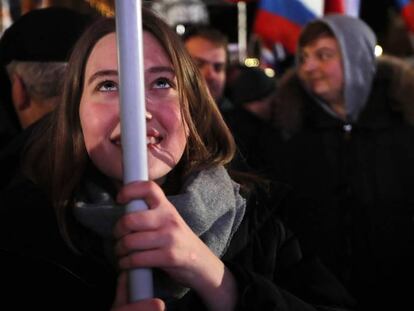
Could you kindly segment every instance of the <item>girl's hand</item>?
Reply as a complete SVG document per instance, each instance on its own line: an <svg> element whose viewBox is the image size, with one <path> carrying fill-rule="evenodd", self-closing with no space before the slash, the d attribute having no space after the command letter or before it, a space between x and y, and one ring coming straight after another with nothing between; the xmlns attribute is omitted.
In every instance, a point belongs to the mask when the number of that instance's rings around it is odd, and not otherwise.
<svg viewBox="0 0 414 311"><path fill-rule="evenodd" d="M134 303L128 303L128 295L127 276L126 272L122 272L118 279L118 283L115 301L111 311L164 311L166 310L164 302L161 300L156 298L152 299L147 299Z"/></svg>
<svg viewBox="0 0 414 311"><path fill-rule="evenodd" d="M136 199L143 199L148 206L148 210L126 214L115 224L114 235L117 240L116 247L116 253L119 258L120 269L129 269L143 267L153 267L160 268L182 285L194 289L202 297L206 304L216 310L215 304L220 303L224 310L231 310L236 298L236 285L233 277L221 261L193 232L181 217L175 208L168 200L162 190L154 181L133 182L123 187L118 194L118 203L123 204Z"/></svg>

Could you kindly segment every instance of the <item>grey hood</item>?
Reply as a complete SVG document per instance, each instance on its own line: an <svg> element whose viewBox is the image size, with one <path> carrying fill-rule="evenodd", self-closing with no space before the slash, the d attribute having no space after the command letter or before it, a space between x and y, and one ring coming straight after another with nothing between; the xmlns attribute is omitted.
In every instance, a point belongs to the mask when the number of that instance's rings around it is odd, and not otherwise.
<svg viewBox="0 0 414 311"><path fill-rule="evenodd" d="M338 42L342 55L344 75L344 100L346 108L348 121L353 122L357 121L360 114L367 102L376 69L376 60L375 53L376 37L373 31L360 19L353 17L344 15L332 14L319 19L316 21L327 25L332 31ZM323 107L327 111L334 116L337 115L327 105L318 101Z"/></svg>

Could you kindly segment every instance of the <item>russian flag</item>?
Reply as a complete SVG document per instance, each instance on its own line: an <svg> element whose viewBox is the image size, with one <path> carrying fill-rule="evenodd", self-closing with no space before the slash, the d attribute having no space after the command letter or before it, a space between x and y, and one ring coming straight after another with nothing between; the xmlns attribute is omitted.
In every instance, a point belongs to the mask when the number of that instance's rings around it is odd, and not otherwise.
<svg viewBox="0 0 414 311"><path fill-rule="evenodd" d="M396 0L399 7L401 11L401 14L410 32L414 33L414 0Z"/></svg>
<svg viewBox="0 0 414 311"><path fill-rule="evenodd" d="M325 0L324 7L324 12L325 14L332 13L340 13L344 14L345 12L345 5L344 0Z"/></svg>
<svg viewBox="0 0 414 311"><path fill-rule="evenodd" d="M271 47L277 42L281 43L289 53L293 54L295 51L297 42L301 29L304 25L317 17L322 15L323 4L322 0L261 0L257 10L254 25L254 32L263 40L264 44Z"/></svg>
<svg viewBox="0 0 414 311"><path fill-rule="evenodd" d="M334 13L344 14L352 16L357 17L359 16L360 6L360 0L325 0L324 3L324 12L325 14Z"/></svg>

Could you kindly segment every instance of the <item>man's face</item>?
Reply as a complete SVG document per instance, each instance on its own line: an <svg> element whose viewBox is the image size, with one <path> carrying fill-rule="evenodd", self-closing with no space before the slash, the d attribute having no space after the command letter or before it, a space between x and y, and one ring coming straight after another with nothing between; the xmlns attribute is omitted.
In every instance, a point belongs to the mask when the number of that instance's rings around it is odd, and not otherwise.
<svg viewBox="0 0 414 311"><path fill-rule="evenodd" d="M204 38L195 36L189 39L185 42L185 46L199 68L207 84L213 98L218 102L222 98L226 81L226 51L224 47L218 46L212 42Z"/></svg>

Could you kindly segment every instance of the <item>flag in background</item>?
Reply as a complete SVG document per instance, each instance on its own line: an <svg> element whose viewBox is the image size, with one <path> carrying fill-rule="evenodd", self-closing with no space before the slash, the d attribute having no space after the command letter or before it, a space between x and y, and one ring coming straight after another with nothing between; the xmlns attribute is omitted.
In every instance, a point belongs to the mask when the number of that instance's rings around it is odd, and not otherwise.
<svg viewBox="0 0 414 311"><path fill-rule="evenodd" d="M335 13L345 14L348 15L352 16L357 17L359 16L360 4L360 0L325 0L324 3L324 14Z"/></svg>
<svg viewBox="0 0 414 311"><path fill-rule="evenodd" d="M296 48L296 44L302 27L307 23L316 18L329 13L338 13L350 15L355 17L359 16L360 4L360 0L260 0L255 19L253 31L261 38L267 47L271 47L276 44L280 44L285 48L288 53L293 54ZM411 1L409 0L399 0L402 1Z"/></svg>
<svg viewBox="0 0 414 311"><path fill-rule="evenodd" d="M254 31L263 41L265 45L270 46L277 42L281 43L289 53L294 53L296 48L296 43L300 33L301 28L310 21L321 15L322 5L322 0L261 0L258 7L254 24Z"/></svg>
<svg viewBox="0 0 414 311"><path fill-rule="evenodd" d="M344 5L345 9L344 13L347 15L357 17L359 16L361 0L344 0Z"/></svg>
<svg viewBox="0 0 414 311"><path fill-rule="evenodd" d="M399 7L401 11L401 14L407 26L408 30L412 33L414 33L414 0L396 0Z"/></svg>
<svg viewBox="0 0 414 311"><path fill-rule="evenodd" d="M325 0L324 5L324 12L325 14L334 13L345 13L345 4L344 0Z"/></svg>

